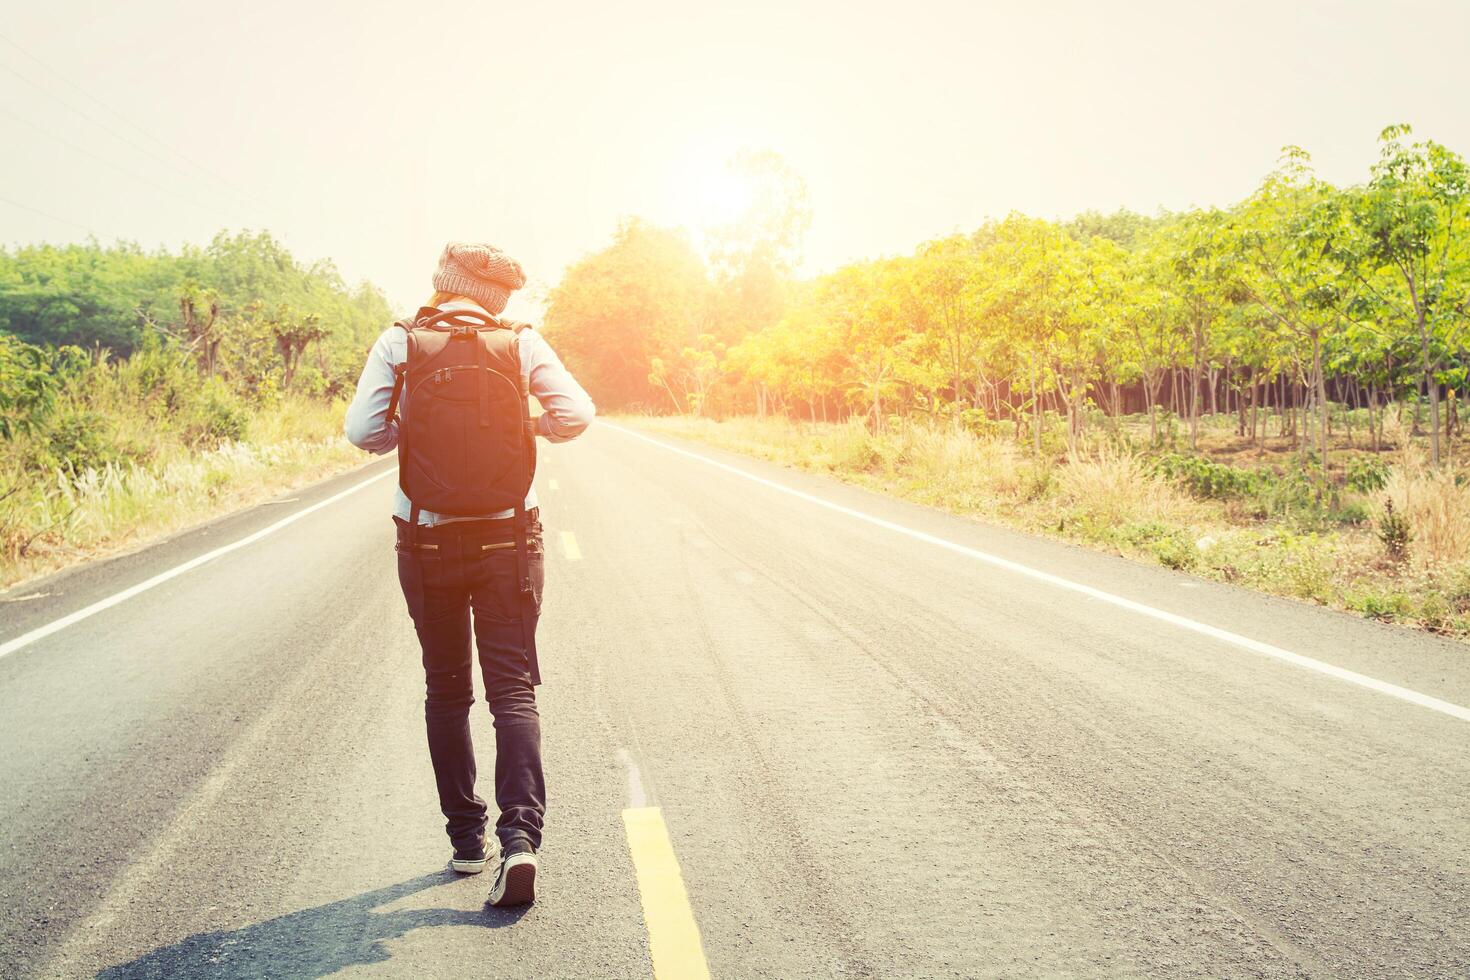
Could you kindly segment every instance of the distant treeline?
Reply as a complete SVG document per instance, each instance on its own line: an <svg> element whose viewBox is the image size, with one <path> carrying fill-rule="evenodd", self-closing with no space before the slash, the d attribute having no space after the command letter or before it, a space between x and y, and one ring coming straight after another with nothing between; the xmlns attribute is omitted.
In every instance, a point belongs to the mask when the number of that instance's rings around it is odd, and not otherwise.
<svg viewBox="0 0 1470 980"><path fill-rule="evenodd" d="M149 252L131 244L36 246L0 251L0 499L45 501L41 488L81 478L87 471L152 463L250 436L251 422L266 409L280 415L283 397L321 401L349 393L360 369L363 351L392 318L385 298L371 285L348 287L331 263L301 264L269 234L219 234L207 247ZM0 514L0 531L27 525L24 519Z"/></svg>
<svg viewBox="0 0 1470 980"><path fill-rule="evenodd" d="M220 373L253 386L272 376L280 383L299 381L310 387L341 387L341 374L391 318L384 296L368 283L349 288L331 262L300 263L268 233L220 234L206 247L185 246L180 252L146 251L134 244L38 245L0 251L0 329L32 344L54 347L104 348L116 357L129 357L152 333L174 340L210 374ZM303 361L301 355L308 347L313 355Z"/></svg>
<svg viewBox="0 0 1470 980"><path fill-rule="evenodd" d="M551 295L546 327L599 400L611 407L716 414L744 411L830 419L863 414L876 429L892 416L922 415L976 425L1009 424L1040 451L1047 415L1054 412L1073 447L1088 418L1142 410L1155 419L1166 405L1187 422L1192 444L1203 412L1237 411L1241 434L1264 439L1267 409L1275 410L1278 432L1325 454L1333 400L1363 409L1376 439L1385 405L1409 399L1424 403L1433 459L1459 414L1440 411L1443 399L1464 393L1470 361L1470 174L1460 156L1433 142L1412 142L1407 126L1383 131L1379 159L1362 184L1338 188L1314 176L1306 152L1289 147L1255 194L1233 206L1146 217L1125 212L1054 222L1014 214L967 233L924 243L910 255L851 264L813 281L796 281L770 228L790 232L791 221L751 222L708 263L689 238L635 221L624 224L611 246L575 265Z"/></svg>

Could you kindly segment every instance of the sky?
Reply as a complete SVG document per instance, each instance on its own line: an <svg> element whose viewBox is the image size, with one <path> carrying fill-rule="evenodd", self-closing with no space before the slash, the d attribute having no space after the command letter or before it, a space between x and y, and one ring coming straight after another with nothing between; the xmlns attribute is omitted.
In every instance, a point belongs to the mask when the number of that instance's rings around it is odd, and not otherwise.
<svg viewBox="0 0 1470 980"><path fill-rule="evenodd" d="M814 275L853 260L905 253L921 242L1017 211L1058 219L1086 209L1145 211L1228 204L1250 193L1289 143L1306 147L1324 179L1347 184L1365 179L1384 125L1409 121L1417 134L1470 154L1470 3L1447 0L1332 2L866 2L862 0L555 2L374 2L135 0L126 4L0 1L0 244L127 239L151 247L207 242L219 229L269 229L301 259L331 258L349 282L372 280L403 310L424 300L438 253L447 240L490 241L520 259L531 279L509 312L533 319L567 266L606 244L623 216L687 226L710 212L696 200L737 150L774 150L807 182L813 215L802 271Z"/></svg>

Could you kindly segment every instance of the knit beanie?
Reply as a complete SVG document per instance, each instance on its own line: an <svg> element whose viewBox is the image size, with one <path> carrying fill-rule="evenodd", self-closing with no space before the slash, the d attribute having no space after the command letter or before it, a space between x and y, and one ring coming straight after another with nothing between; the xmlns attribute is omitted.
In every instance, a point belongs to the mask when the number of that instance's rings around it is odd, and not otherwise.
<svg viewBox="0 0 1470 980"><path fill-rule="evenodd" d="M444 249L431 283L436 291L458 294L474 300L493 315L499 315L506 306L511 292L522 287L526 280L521 266L498 248L485 244L449 243Z"/></svg>

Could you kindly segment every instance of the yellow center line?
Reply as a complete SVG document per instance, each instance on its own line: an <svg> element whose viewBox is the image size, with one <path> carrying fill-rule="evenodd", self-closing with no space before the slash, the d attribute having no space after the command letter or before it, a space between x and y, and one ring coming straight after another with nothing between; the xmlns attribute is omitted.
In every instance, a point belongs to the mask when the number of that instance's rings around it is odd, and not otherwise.
<svg viewBox="0 0 1470 980"><path fill-rule="evenodd" d="M698 928L689 904L682 877L659 807L635 807L622 811L649 937L650 954L655 980L708 980L710 975L703 952Z"/></svg>
<svg viewBox="0 0 1470 980"><path fill-rule="evenodd" d="M578 561L582 559L582 554L578 544L572 531L561 531L561 539L564 556L571 561Z"/></svg>

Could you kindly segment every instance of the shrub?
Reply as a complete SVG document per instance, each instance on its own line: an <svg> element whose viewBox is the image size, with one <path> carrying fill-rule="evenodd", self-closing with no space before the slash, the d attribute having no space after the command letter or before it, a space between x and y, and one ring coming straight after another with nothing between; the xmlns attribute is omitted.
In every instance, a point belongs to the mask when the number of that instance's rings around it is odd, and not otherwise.
<svg viewBox="0 0 1470 980"><path fill-rule="evenodd" d="M58 468L74 476L88 469L98 469L127 462L127 455L119 447L115 436L116 428L111 419L99 413L83 409L70 409L54 421L47 434L47 446L50 457L46 468Z"/></svg>
<svg viewBox="0 0 1470 980"><path fill-rule="evenodd" d="M212 446L224 441L238 441L244 439L248 430L250 416L244 405L217 379L211 379L210 383L206 384L185 433L185 441L192 446Z"/></svg>
<svg viewBox="0 0 1470 980"><path fill-rule="evenodd" d="M1407 517L1394 509L1393 501L1390 497L1384 501L1383 510L1375 526L1375 530L1389 557L1396 562L1402 562L1407 558L1409 545L1412 538L1412 532Z"/></svg>
<svg viewBox="0 0 1470 980"><path fill-rule="evenodd" d="M1174 530L1155 541L1151 546L1152 551L1161 564L1174 570L1189 570L1199 563L1200 554L1193 541L1181 531Z"/></svg>
<svg viewBox="0 0 1470 980"><path fill-rule="evenodd" d="M0 438L9 440L21 435L31 435L43 429L55 411L66 388L87 366L88 360L84 352L73 346L52 350L25 343L0 330Z"/></svg>
<svg viewBox="0 0 1470 980"><path fill-rule="evenodd" d="M1276 591L1301 598L1325 601L1330 597L1335 561L1331 539L1324 539L1315 534L1299 534L1283 531L1260 540L1253 565L1258 578Z"/></svg>
<svg viewBox="0 0 1470 980"><path fill-rule="evenodd" d="M1249 495L1260 485L1261 474L1214 462L1202 456L1172 453L1155 458L1154 467L1158 474L1179 483L1196 496L1205 499L1224 499Z"/></svg>
<svg viewBox="0 0 1470 980"><path fill-rule="evenodd" d="M1328 516L1331 520L1340 524L1355 525L1361 525L1370 523L1372 516L1367 504L1360 500L1354 499L1334 505Z"/></svg>
<svg viewBox="0 0 1470 980"><path fill-rule="evenodd" d="M1320 471L1307 464L1290 470L1283 474L1262 473L1250 497L1260 517L1293 520L1299 525L1319 526L1329 513L1333 490L1320 475Z"/></svg>
<svg viewBox="0 0 1470 980"><path fill-rule="evenodd" d="M1412 611L1413 604L1409 597L1401 593L1396 592L1387 594L1368 593L1349 595L1346 600L1347 607L1369 618L1386 621L1391 621L1409 616Z"/></svg>
<svg viewBox="0 0 1470 980"><path fill-rule="evenodd" d="M1470 488L1461 483L1450 469L1429 469L1419 458L1406 456L1385 485L1383 509L1379 517L1380 539L1385 528L1392 528L1394 534L1401 534L1394 522L1403 519L1407 536L1403 540L1406 552L1426 566L1460 564L1470 559Z"/></svg>
<svg viewBox="0 0 1470 980"><path fill-rule="evenodd" d="M1347 487L1360 493L1369 493L1380 490L1387 484L1391 471L1389 465L1384 461L1374 456L1353 456L1347 460L1345 480Z"/></svg>

